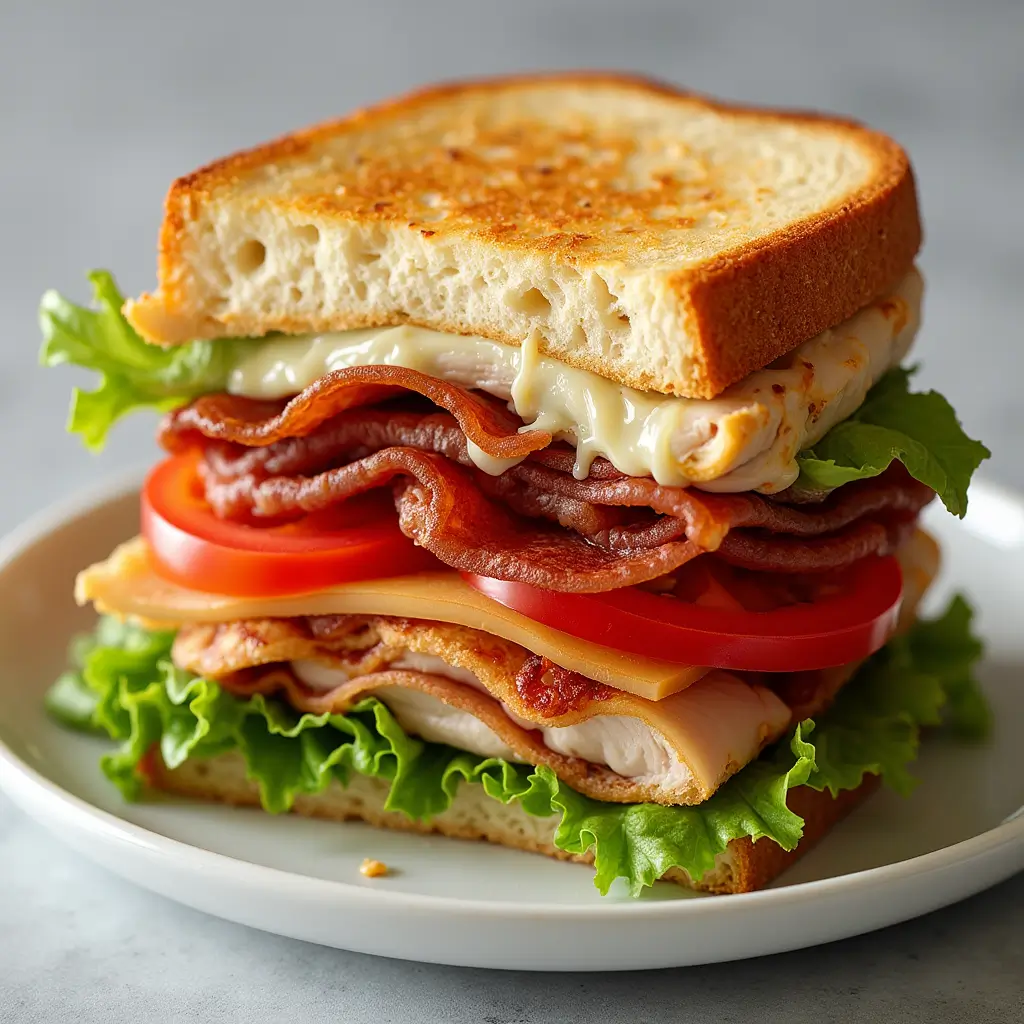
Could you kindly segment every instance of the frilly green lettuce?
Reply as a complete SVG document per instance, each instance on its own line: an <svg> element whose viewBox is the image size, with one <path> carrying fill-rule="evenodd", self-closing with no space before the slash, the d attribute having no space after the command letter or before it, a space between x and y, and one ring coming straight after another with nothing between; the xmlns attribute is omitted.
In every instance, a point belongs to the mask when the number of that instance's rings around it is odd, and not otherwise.
<svg viewBox="0 0 1024 1024"><path fill-rule="evenodd" d="M94 391L74 390L67 430L80 435L88 448L101 449L112 425L132 410L149 407L163 412L207 393L224 390L230 369L237 357L230 342L198 341L165 349L145 342L122 315L123 297L109 271L97 270L89 274L96 309L75 305L55 291L47 291L41 300L39 318L43 339L40 360L46 367L67 363L100 373L100 383Z"/></svg>
<svg viewBox="0 0 1024 1024"><path fill-rule="evenodd" d="M847 419L832 427L816 445L799 453L800 486L830 490L852 481L879 475L895 460L902 462L912 477L932 488L949 511L962 518L967 508L967 489L974 471L991 453L983 444L970 438L962 428L949 402L937 392L910 392L909 378L913 370L898 368L890 371L872 388L862 406Z"/></svg>

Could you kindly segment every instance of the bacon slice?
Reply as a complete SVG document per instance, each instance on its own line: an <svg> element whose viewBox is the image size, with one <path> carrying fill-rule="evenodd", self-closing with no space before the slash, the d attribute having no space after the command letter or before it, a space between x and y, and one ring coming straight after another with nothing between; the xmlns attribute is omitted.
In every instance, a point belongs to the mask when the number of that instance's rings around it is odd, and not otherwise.
<svg viewBox="0 0 1024 1024"><path fill-rule="evenodd" d="M705 494L689 488L663 486L648 477L629 477L603 459L596 459L586 480L571 476L575 455L567 445L557 444L529 454L528 460L494 478L476 470L477 481L492 497L521 500L522 493L564 500L566 507L586 507L576 515L608 523L594 512L595 507L645 508L692 522L690 538L705 546L726 519L732 526L754 526L805 537L835 530L864 515L884 510L919 510L930 491L896 466L878 479L848 485L814 503L783 504L754 493L721 496ZM179 452L200 444L219 478L251 475L259 481L272 476L312 476L332 466L390 447L407 447L437 454L475 470L467 450L467 435L454 415L391 406L353 410L340 414L307 436L288 437L257 448L237 444L209 444L220 432L212 426L197 429L197 406L220 399L237 400L229 395L211 395L169 415L161 425L160 440L169 452ZM514 429L515 417L493 402L473 395L497 422L504 417L507 429ZM565 523L581 532L592 532L573 523ZM499 447L492 445L487 454L499 455Z"/></svg>
<svg viewBox="0 0 1024 1024"><path fill-rule="evenodd" d="M934 496L930 488L912 479L898 463L878 478L847 484L814 505L787 506L753 492L731 495L711 495L685 488L660 486L650 478L630 478L604 464L611 471L579 481L571 477L571 461L567 468L560 452L551 448L496 477L477 480L487 493L500 497L523 514L553 519L601 544L615 548L615 529L623 518L593 530L586 529L587 522L602 523L601 515L614 509L641 508L655 513L659 518L644 525L647 534L642 537L637 523L629 527L631 545L651 546L683 535L706 550L716 550L728 559L730 550L725 534L738 529L755 529L799 538L816 537L835 532L868 517L880 516L884 520L912 520Z"/></svg>
<svg viewBox="0 0 1024 1024"><path fill-rule="evenodd" d="M345 410L372 405L411 392L424 396L437 406L449 411L465 434L486 453L498 458L520 458L551 443L551 434L540 430L517 431L522 421L498 402L481 394L412 369L396 366L372 365L336 370L321 377L290 401L264 401L222 393L203 396L169 415L169 429L189 444L201 437L253 446L265 446L287 438L304 437Z"/></svg>
<svg viewBox="0 0 1024 1024"><path fill-rule="evenodd" d="M561 591L598 592L647 581L670 572L703 552L717 551L724 560L748 568L788 573L838 569L870 554L889 554L904 539L932 492L895 465L880 477L847 485L818 502L789 505L753 493L717 495L626 476L598 459L584 481L573 478L573 450L535 431L517 433L518 419L495 401L413 371L392 367L363 367L329 374L285 406L224 395L207 396L166 416L159 439L172 453L198 446L204 450L202 469L208 500L222 518L282 518L315 511L372 488L392 485L402 530L445 563L459 569ZM351 407L405 387L450 407L451 413L403 404ZM468 455L470 441L495 457L523 459L496 477L477 469Z"/></svg>
<svg viewBox="0 0 1024 1024"><path fill-rule="evenodd" d="M849 485L830 499L818 513L773 507L767 500L747 495L713 512L685 491L693 515L651 515L630 521L608 522L622 509L610 503L632 495L612 480L603 505L543 489L542 481L527 475L525 488L517 475L524 466L507 471L500 479L503 502L490 500L478 476L443 455L394 446L315 476L263 476L257 473L219 475L224 459L205 464L206 497L220 516L237 519L254 514L270 518L319 510L362 491L393 483L401 530L450 566L496 578L516 580L555 591L599 592L648 581L672 571L705 551L717 549L719 557L747 568L791 572L821 571L845 566L870 554L891 554L912 527L918 510L933 496L929 489L889 480ZM596 497L602 482L572 481L587 485L586 496ZM683 512L683 497L675 508Z"/></svg>
<svg viewBox="0 0 1024 1024"><path fill-rule="evenodd" d="M868 556L893 554L914 531L917 516L895 513L872 519L858 520L833 535L810 538L760 534L756 531L737 530L727 535L715 556L742 568L779 573L809 573L850 565Z"/></svg>
<svg viewBox="0 0 1024 1024"><path fill-rule="evenodd" d="M486 497L469 472L456 463L437 454L394 447L313 477L272 477L260 482L248 475L221 482L210 469L205 475L207 499L220 516L231 518L252 513L270 518L321 509L363 491L395 482L395 498L401 530L449 566L497 578L518 580L551 590L592 592L610 590L663 575L701 553L702 548L686 539L673 540L648 549L638 545L615 549L598 546L579 533L525 519Z"/></svg>

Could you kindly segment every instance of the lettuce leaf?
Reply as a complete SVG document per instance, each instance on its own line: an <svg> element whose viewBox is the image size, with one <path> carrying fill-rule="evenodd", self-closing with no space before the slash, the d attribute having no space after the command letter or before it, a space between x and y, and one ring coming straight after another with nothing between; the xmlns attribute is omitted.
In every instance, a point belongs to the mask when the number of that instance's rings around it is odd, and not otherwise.
<svg viewBox="0 0 1024 1024"><path fill-rule="evenodd" d="M830 490L852 481L879 475L895 460L902 462L913 477L935 490L948 510L962 518L967 508L967 490L973 472L991 453L984 445L966 435L947 399L933 391L919 393L908 390L912 369L897 368L890 371L870 390L864 403L852 416L831 428L817 444L797 455L801 475L797 486Z"/></svg>
<svg viewBox="0 0 1024 1024"><path fill-rule="evenodd" d="M915 784L906 767L917 755L920 728L945 722L956 734L977 737L987 724L987 709L970 671L982 648L971 632L971 611L960 597L939 620L921 623L869 660L821 722L803 721L788 736L726 783L705 803L691 807L611 804L587 798L560 781L549 769L483 757L407 736L383 703L368 697L346 714L299 714L282 702L259 695L237 699L212 681L178 670L170 661L172 633L152 633L105 618L92 636L76 642L71 652L78 668L61 676L48 695L47 707L62 723L101 730L122 744L100 760L103 770L129 800L140 796L139 760L155 744L169 767L231 751L240 752L267 812L287 812L298 795L321 793L333 780L344 785L352 772L390 782L386 808L424 821L449 808L461 784L481 785L488 796L505 804L518 800L527 814L558 817L554 845L569 853L595 852L595 885L605 894L617 878L624 878L635 896L674 866L699 879L733 838L768 838L789 851L800 841L804 821L787 807L787 791L800 784L835 793L858 786L866 773L878 774L898 792L907 793Z"/></svg>
<svg viewBox="0 0 1024 1024"><path fill-rule="evenodd" d="M40 358L43 365L73 364L100 373L100 385L93 391L74 390L67 430L81 435L88 448L100 450L112 425L129 411L147 407L163 411L185 403L202 394L224 390L230 369L237 357L230 342L198 341L165 349L145 342L120 313L124 299L110 273L98 269L89 274L96 309L75 305L51 289L41 299L39 317L43 340Z"/></svg>
<svg viewBox="0 0 1024 1024"><path fill-rule="evenodd" d="M896 651L906 650L902 657L923 672L941 678L946 701L942 713L944 724L954 736L961 740L977 742L985 739L991 728L991 711L975 681L973 667L983 653L983 643L971 631L973 611L963 596L956 595L942 616L933 620L922 620L912 632L888 645Z"/></svg>

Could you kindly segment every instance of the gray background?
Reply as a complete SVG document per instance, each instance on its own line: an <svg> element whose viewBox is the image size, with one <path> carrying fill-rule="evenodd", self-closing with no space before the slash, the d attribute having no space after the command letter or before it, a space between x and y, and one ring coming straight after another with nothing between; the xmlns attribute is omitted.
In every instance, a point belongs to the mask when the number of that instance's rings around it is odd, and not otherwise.
<svg viewBox="0 0 1024 1024"><path fill-rule="evenodd" d="M360 3L250 2L20 3L0 0L0 323L0 445L5 493L0 512L1 529L102 474L156 457L149 422L124 424L101 457L88 457L61 430L73 373L37 370L35 307L46 286L84 300L88 268L111 267L129 294L152 285L161 199L171 178L224 153L431 79L532 68L603 66L645 71L729 98L831 109L864 119L900 138L915 160L926 221L927 327L918 347L923 382L949 394L970 431L995 449L987 476L1024 487L1024 404L1020 399L1021 240L1024 236L1024 3L676 3L651 0ZM521 976L403 964L310 947L215 921L134 889L71 855L0 799L0 1020L473 1020L495 1022L614 1020L1010 1021L1022 1019L1024 881L1021 877L955 908L870 937L744 964L627 976Z"/></svg>

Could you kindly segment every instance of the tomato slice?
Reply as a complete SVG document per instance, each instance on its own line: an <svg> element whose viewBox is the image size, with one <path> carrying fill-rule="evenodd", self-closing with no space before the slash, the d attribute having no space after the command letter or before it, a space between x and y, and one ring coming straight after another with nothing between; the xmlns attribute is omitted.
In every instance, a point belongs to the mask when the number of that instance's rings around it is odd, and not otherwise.
<svg viewBox="0 0 1024 1024"><path fill-rule="evenodd" d="M548 626L602 646L664 660L746 671L799 671L843 665L869 656L883 646L895 629L902 597L902 575L897 559L871 557L852 566L844 577L842 589L821 599L765 611L749 611L717 601L702 605L629 587L598 594L553 593L521 583L498 580L469 573L461 574L470 585L499 603Z"/></svg>
<svg viewBox="0 0 1024 1024"><path fill-rule="evenodd" d="M281 525L249 525L220 520L205 501L196 472L198 454L184 454L167 459L155 467L144 484L141 501L141 527L161 575L193 589L234 596L275 596L316 591L340 582L405 574L438 566L437 560L400 531L394 506L387 491L368 492L324 511Z"/></svg>

